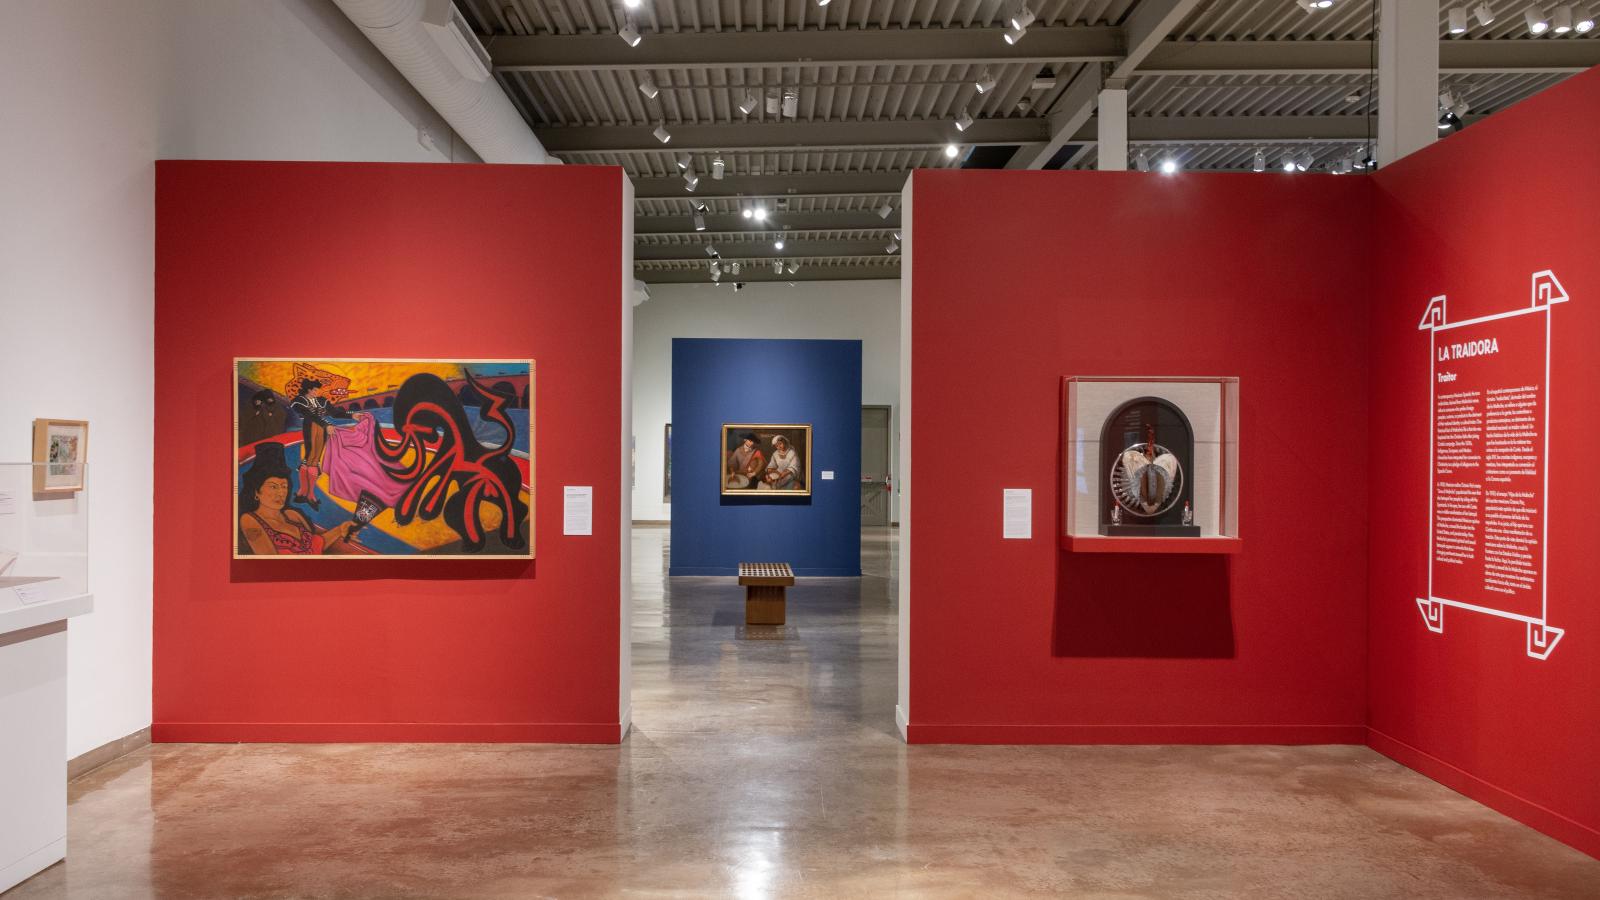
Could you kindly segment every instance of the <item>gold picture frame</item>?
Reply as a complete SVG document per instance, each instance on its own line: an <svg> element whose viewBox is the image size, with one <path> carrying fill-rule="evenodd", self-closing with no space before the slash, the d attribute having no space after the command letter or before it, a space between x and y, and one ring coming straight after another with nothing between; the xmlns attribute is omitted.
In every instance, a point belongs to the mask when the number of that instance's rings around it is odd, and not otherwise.
<svg viewBox="0 0 1600 900"><path fill-rule="evenodd" d="M47 497L69 495L82 490L84 486L84 465L86 465L88 421L78 420L39 418L33 422L33 490L36 495Z"/></svg>
<svg viewBox="0 0 1600 900"><path fill-rule="evenodd" d="M719 445L719 480L721 496L737 496L770 499L781 497L811 497L813 488L812 469L812 428L811 424L723 423ZM752 436L755 444L743 453L744 461L740 462L735 455ZM792 460L780 459L790 454L797 456ZM779 442L787 446L786 450L779 447Z"/></svg>
<svg viewBox="0 0 1600 900"><path fill-rule="evenodd" d="M230 493L232 497L233 560L340 559L398 559L530 561L535 559L536 486L535 482L537 435L536 395L537 373L536 360L530 359L383 358L376 357L235 357L233 361L233 444L236 456L245 443L241 430L241 414L247 401L240 389L245 382L243 368L252 364L351 365L370 364L425 367L448 366L526 366L525 407L527 411L527 469L523 486L526 492L526 547L520 552L385 552L367 555L335 554L268 554L243 552L241 542L240 480L243 459L235 459L230 475ZM372 408L363 406L359 411L365 412ZM359 410L352 406L351 414Z"/></svg>

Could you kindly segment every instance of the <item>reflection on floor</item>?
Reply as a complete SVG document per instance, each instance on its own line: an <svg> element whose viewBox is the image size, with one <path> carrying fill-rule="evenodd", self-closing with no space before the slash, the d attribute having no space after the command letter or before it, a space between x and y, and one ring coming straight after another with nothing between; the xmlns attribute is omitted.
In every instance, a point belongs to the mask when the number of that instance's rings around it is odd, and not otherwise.
<svg viewBox="0 0 1600 900"><path fill-rule="evenodd" d="M48 897L817 897L1376 898L1600 897L1600 865L1361 747L905 747L892 724L895 671L893 543L882 529L866 535L863 579L807 579L790 592L789 640L735 641L743 600L732 578L665 579L666 530L651 528L635 535L634 731L623 747L483 745L161 745L125 757L72 784L70 860L16 889L5 900Z"/></svg>

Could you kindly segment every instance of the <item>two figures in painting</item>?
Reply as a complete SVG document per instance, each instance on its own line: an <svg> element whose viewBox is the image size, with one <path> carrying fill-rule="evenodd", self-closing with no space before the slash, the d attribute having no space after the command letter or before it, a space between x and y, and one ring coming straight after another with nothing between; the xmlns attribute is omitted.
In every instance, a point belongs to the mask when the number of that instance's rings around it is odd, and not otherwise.
<svg viewBox="0 0 1600 900"><path fill-rule="evenodd" d="M531 362L459 362L241 360L237 362L237 556L330 556L531 557Z"/></svg>
<svg viewBox="0 0 1600 900"><path fill-rule="evenodd" d="M724 425L723 430L723 493L766 492L809 493L809 474L806 464L810 451L810 426L752 426Z"/></svg>

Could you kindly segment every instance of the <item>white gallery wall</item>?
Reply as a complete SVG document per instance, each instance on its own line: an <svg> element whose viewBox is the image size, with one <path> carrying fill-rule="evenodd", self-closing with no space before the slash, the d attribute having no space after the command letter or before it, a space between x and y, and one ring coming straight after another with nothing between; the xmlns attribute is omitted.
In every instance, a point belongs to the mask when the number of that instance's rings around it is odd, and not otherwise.
<svg viewBox="0 0 1600 900"><path fill-rule="evenodd" d="M651 286L651 299L635 308L633 413L636 459L633 512L634 521L670 520L670 504L663 502L664 458L664 429L671 416L671 343L673 338L851 339L863 340L863 405L895 406L890 454L891 465L897 465L899 418L899 324L900 284L898 280L867 280L859 281L750 283L736 294L730 284L664 284ZM898 472L894 473L896 490L890 512L892 521L898 521Z"/></svg>
<svg viewBox="0 0 1600 900"><path fill-rule="evenodd" d="M158 403L153 377L154 160L161 158L436 161L476 159L329 0L5 0L0 36L0 115L4 122L6 165L0 169L0 461L28 459L32 418L51 417L89 419L90 585L97 609L70 624L68 753L74 756L145 727L151 722L152 509L152 428L159 428L158 406L213 396L228 372L196 373L189 384L163 386ZM419 127L431 133L435 150L419 143ZM195 533L217 523L195 523Z"/></svg>

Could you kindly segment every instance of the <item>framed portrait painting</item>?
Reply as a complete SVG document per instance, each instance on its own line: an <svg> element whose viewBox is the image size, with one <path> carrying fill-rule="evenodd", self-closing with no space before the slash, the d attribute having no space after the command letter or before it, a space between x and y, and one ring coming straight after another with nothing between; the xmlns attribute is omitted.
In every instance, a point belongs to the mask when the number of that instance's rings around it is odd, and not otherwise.
<svg viewBox="0 0 1600 900"><path fill-rule="evenodd" d="M66 495L82 490L84 485L84 465L86 461L88 422L80 420L48 419L35 419L33 429L33 460L35 464L33 476L33 489L36 495Z"/></svg>
<svg viewBox="0 0 1600 900"><path fill-rule="evenodd" d="M534 554L533 416L535 371L533 360L250 359L235 359L233 498L234 559L338 558L531 559Z"/></svg>
<svg viewBox="0 0 1600 900"><path fill-rule="evenodd" d="M812 427L808 424L736 424L721 425L721 495L726 496L810 496L812 489L811 467L812 449Z"/></svg>

